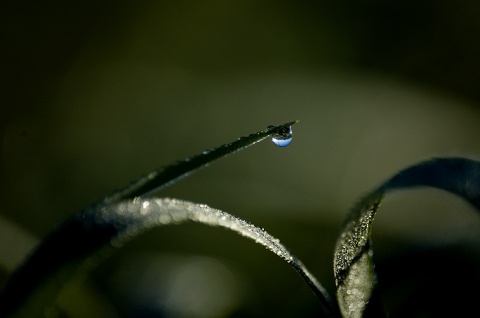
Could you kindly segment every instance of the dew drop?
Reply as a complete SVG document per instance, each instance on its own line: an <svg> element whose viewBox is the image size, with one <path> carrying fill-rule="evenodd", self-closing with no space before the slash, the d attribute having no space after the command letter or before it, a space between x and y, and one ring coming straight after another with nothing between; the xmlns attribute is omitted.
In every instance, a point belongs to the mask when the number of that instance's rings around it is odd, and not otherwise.
<svg viewBox="0 0 480 318"><path fill-rule="evenodd" d="M289 127L284 127L277 130L272 136L272 142L276 145L280 147L285 147L289 145L291 143L292 139L292 131L291 126Z"/></svg>
<svg viewBox="0 0 480 318"><path fill-rule="evenodd" d="M205 155L209 154L212 150L213 149L207 149L203 151L203 155Z"/></svg>

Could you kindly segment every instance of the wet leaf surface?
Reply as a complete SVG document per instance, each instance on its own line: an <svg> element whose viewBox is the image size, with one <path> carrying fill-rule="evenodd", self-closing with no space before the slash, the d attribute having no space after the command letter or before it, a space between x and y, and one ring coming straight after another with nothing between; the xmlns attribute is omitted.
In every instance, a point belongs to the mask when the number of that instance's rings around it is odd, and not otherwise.
<svg viewBox="0 0 480 318"><path fill-rule="evenodd" d="M401 171L369 194L352 210L345 223L335 249L334 258L334 273L337 291L337 300L343 317L362 317L375 290L376 280L372 258L371 233L373 220L383 198L390 191L422 186L427 186L444 190L459 196L467 201L480 211L480 163L476 161L462 158L440 158L423 162ZM373 312L381 312L382 308L376 308ZM376 301L375 306L381 306Z"/></svg>

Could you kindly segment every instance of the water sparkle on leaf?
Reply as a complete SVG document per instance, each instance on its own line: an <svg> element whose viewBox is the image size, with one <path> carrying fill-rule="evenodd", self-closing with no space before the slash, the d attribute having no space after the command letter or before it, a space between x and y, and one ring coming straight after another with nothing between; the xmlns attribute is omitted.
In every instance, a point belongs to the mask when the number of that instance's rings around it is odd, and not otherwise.
<svg viewBox="0 0 480 318"><path fill-rule="evenodd" d="M280 147L285 147L289 145L291 143L293 134L291 126L287 127L283 127L277 131L272 135L272 142L276 145Z"/></svg>

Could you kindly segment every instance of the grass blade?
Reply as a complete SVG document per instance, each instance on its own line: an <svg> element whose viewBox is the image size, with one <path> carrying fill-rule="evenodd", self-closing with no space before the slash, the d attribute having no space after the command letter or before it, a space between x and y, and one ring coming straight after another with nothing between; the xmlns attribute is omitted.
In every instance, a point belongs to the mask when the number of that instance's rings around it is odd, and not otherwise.
<svg viewBox="0 0 480 318"><path fill-rule="evenodd" d="M85 264L98 262L99 251L107 252L114 247L120 247L129 240L153 227L175 224L191 221L229 229L249 238L262 245L292 266L305 280L319 298L327 315L332 314L332 303L326 291L316 280L303 264L282 245L279 240L252 224L227 213L204 205L173 199L136 198L132 200L125 200L118 203L102 206L94 206L77 215L55 231L47 238L32 257L12 279L3 294L0 303L0 313L2 317L9 315L21 306L21 310L15 314L21 317L35 316L44 309L45 305L51 302L61 287L61 283ZM46 284L41 284L39 278L47 280Z"/></svg>
<svg viewBox="0 0 480 318"><path fill-rule="evenodd" d="M278 126L270 126L265 130L240 138L233 142L180 161L154 172L108 197L101 202L72 217L51 232L41 243L27 261L12 274L0 294L0 317L12 315L23 317L37 316L43 311L46 305L50 304L68 279L86 264L90 263L112 247L118 247L138 234L154 226L190 221L195 221L215 226L221 226L235 231L263 245L290 264L303 278L319 298L326 313L330 315L334 307L326 291L300 261L291 254L274 238L264 231L247 222L226 213L200 205L182 201L165 199L149 199L150 194L158 191L213 161L251 145L297 122L297 121Z"/></svg>
<svg viewBox="0 0 480 318"><path fill-rule="evenodd" d="M235 141L218 147L213 149L208 149L197 155L181 160L152 172L129 185L126 188L106 197L103 201L104 205L116 202L123 199L132 198L139 196L145 197L154 194L171 185L177 181L189 175L199 169L216 160L243 149L265 139L278 131L291 126L300 121L296 120L282 125L274 126L270 126L264 130L239 138Z"/></svg>
<svg viewBox="0 0 480 318"><path fill-rule="evenodd" d="M480 212L480 162L462 158L440 158L423 162L403 170L385 182L369 194L356 205L347 218L336 246L334 254L334 273L337 290L337 300L343 317L362 317L375 287L376 278L373 267L371 241L371 229L373 220L383 198L390 191L422 186L428 186L444 190L459 196L471 203Z"/></svg>

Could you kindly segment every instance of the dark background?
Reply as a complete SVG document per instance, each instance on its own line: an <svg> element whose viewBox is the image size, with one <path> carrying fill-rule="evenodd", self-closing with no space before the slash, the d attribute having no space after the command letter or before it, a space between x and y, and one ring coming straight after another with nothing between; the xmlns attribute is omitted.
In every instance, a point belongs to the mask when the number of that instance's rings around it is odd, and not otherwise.
<svg viewBox="0 0 480 318"><path fill-rule="evenodd" d="M0 4L1 47L0 54L0 125L2 137L0 164L0 258L4 279L40 238L65 218L150 170L275 124L299 119L291 146L281 150L267 141L223 160L166 190L163 195L205 203L251 221L282 240L312 271L333 294L332 261L333 247L342 220L353 203L362 195L400 169L423 159L440 156L479 158L480 116L480 4L476 1L377 1L151 1L120 3L113 1L60 2L4 1ZM312 316L319 312L317 301L300 278L286 265L261 247L226 231L192 224L152 230L129 243L91 273L90 277L67 288L49 314L54 315L102 317L161 315L168 317L283 316ZM436 316L439 302L445 315L451 303L468 312L475 304L464 285L478 278L479 218L467 204L440 191L420 190L394 194L387 198L374 226L374 245L387 308L400 316Z"/></svg>

